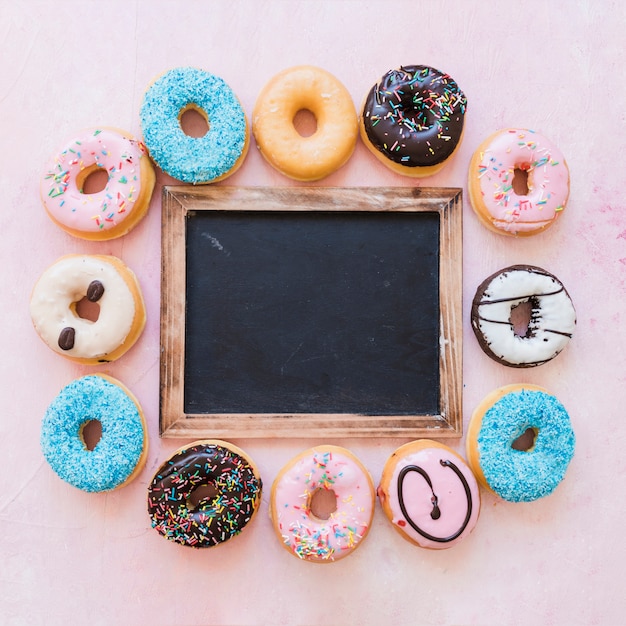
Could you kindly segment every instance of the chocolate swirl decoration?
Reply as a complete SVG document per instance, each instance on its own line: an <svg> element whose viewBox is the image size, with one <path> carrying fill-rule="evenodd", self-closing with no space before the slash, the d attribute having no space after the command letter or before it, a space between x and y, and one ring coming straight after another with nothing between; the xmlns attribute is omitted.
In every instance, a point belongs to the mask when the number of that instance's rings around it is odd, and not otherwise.
<svg viewBox="0 0 626 626"><path fill-rule="evenodd" d="M467 503L467 512L463 522L458 531L447 537L439 537L432 535L420 528L417 524L409 515L405 505L403 491L403 485L405 477L411 472L415 472L422 476L427 483L431 490L432 495L431 502L433 507L430 515L433 520L438 520L441 516L441 510L439 506L439 500L434 491L433 485L427 472L421 467L414 465L409 465L403 468L399 474L397 484L399 502L402 513L408 524L418 533L425 538L432 541L440 543L448 543L458 538L464 531L468 524L471 517L473 504L470 488L464 475L452 461L448 460L440 459L440 464L445 467L452 469L458 477L462 484L465 492Z"/></svg>
<svg viewBox="0 0 626 626"><path fill-rule="evenodd" d="M252 517L257 508L262 488L262 482L246 459L229 448L213 443L198 442L176 453L160 467L148 489L148 511L155 529L166 538L180 544L196 548L211 547L227 540L240 533ZM216 496L201 500L194 508L190 501L193 492L201 486L212 486L216 492Z"/></svg>
<svg viewBox="0 0 626 626"><path fill-rule="evenodd" d="M426 167L439 164L449 158L460 141L463 130L467 99L456 83L449 75L424 65L410 65L389 71L372 87L365 100L362 116L363 125L368 138L375 148L392 161L407 167Z"/></svg>

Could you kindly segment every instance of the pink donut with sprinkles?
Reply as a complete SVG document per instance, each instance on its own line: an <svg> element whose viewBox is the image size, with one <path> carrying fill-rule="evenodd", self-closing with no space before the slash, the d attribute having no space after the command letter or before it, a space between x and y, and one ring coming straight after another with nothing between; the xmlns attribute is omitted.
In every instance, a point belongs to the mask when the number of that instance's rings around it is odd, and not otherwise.
<svg viewBox="0 0 626 626"><path fill-rule="evenodd" d="M375 497L374 485L367 470L354 454L341 446L323 445L306 450L289 461L278 474L272 486L270 504L270 513L274 529L282 544L290 553L302 560L323 563L336 561L352 553L361 543L369 531L374 511Z"/></svg>
<svg viewBox="0 0 626 626"><path fill-rule="evenodd" d="M563 154L550 140L538 133L525 129L507 129L496 132L481 143L470 161L468 186L471 205L481 222L492 231L507 235L530 236L543 231L553 224L566 207L569 194L569 170Z"/></svg>
<svg viewBox="0 0 626 626"><path fill-rule="evenodd" d="M109 128L96 128L83 131L63 145L46 166L40 185L41 198L48 215L60 227L73 236L89 240L109 240L125 235L143 218L147 211L155 183L154 169L144 145L125 132ZM87 179L99 172L103 172L99 180L107 179L104 187L92 193L88 190L93 187L86 184Z"/></svg>

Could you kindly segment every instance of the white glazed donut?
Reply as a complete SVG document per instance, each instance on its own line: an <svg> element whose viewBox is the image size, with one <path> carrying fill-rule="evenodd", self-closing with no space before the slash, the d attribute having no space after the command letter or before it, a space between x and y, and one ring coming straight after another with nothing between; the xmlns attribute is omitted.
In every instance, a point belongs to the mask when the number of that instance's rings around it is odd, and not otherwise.
<svg viewBox="0 0 626 626"><path fill-rule="evenodd" d="M569 295L561 282L554 276L542 268L526 265L514 265L499 271L490 276L478 287L472 303L471 322L475 335L486 354L498 362L513 367L533 367L549 361L560 353L570 340L576 324L576 313ZM524 336L516 335L511 319L512 309L525 302L530 302L531 312L527 331Z"/></svg>
<svg viewBox="0 0 626 626"><path fill-rule="evenodd" d="M146 320L144 303L139 284L134 274L122 261L112 256L100 255L67 255L60 258L43 273L36 284L31 295L30 312L35 329L42 339L52 350L72 360L85 364L94 364L116 360L134 344L143 330ZM84 298L99 306L99 314L95 322L81 317L77 312L77 304Z"/></svg>
<svg viewBox="0 0 626 626"><path fill-rule="evenodd" d="M359 546L369 530L373 516L375 497L374 486L368 471L350 451L338 446L324 445L306 450L289 461L276 477L271 490L270 513L276 533L285 548L300 559L316 562L333 562L348 555ZM319 518L312 509L314 499L319 492L330 496L336 506L327 519Z"/></svg>

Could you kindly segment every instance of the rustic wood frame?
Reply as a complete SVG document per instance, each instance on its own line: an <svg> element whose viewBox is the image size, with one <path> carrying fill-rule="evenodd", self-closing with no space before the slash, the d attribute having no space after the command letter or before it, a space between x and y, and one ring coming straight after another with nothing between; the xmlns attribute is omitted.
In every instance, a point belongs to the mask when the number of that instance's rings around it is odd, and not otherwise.
<svg viewBox="0 0 626 626"><path fill-rule="evenodd" d="M460 437L462 433L462 190L454 188L399 187L395 188L331 188L313 187L253 188L214 186L166 186L163 190L162 215L161 346L160 379L160 436L171 438L251 437L256 438L313 437ZM285 211L337 210L342 211L386 211L437 212L440 217L440 271L439 292L440 314L440 413L435 415L396 415L324 414L188 414L184 412L186 275L186 219L195 212L208 210Z"/></svg>

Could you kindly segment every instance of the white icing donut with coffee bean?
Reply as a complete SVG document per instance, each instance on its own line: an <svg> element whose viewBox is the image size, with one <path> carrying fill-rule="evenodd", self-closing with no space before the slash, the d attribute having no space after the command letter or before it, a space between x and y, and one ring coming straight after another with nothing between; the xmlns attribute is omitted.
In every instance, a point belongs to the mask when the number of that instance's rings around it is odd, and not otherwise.
<svg viewBox="0 0 626 626"><path fill-rule="evenodd" d="M119 258L103 255L77 255L72 254L60 258L41 275L32 292L30 310L35 329L45 343L54 351L68 358L84 364L93 364L115 360L124 354L137 340L145 325L145 309L138 281L130 269ZM82 317L77 310L77 306L84 298L99 308L96 321Z"/></svg>
<svg viewBox="0 0 626 626"><path fill-rule="evenodd" d="M514 367L532 367L545 363L559 354L569 342L576 324L576 313L569 295L561 282L554 276L542 268L526 265L514 265L495 273L486 279L478 288L473 301L471 313L471 324L478 341L487 355L502 364ZM524 303L530 303L530 313L528 327L523 336L516 334L514 324L511 319L513 309Z"/></svg>

